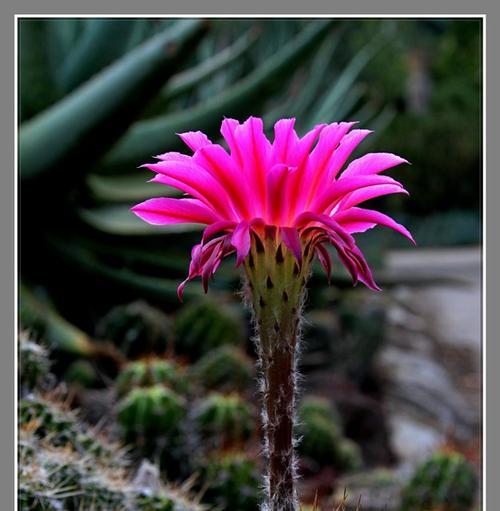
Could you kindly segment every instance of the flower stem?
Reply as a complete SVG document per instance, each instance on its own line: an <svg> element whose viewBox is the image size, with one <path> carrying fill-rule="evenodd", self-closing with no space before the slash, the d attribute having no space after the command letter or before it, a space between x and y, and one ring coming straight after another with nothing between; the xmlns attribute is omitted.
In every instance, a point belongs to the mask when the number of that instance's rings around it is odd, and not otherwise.
<svg viewBox="0 0 500 511"><path fill-rule="evenodd" d="M257 338L257 347L261 377L261 387L263 398L262 414L264 434L264 448L267 464L265 491L265 501L262 507L262 511L297 511L299 507L295 484L296 476L296 463L294 449L294 431L297 378L296 370L300 333L300 314L304 290L309 264L302 264L300 269L292 254L272 237L268 237L261 246L259 239L252 247L251 252L245 263L248 282L248 290L256 322Z"/></svg>

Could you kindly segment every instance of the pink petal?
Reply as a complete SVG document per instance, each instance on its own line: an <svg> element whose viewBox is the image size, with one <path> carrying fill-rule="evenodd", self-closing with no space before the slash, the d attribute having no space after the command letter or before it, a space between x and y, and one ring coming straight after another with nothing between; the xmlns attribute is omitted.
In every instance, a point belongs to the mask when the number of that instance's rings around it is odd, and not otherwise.
<svg viewBox="0 0 500 511"><path fill-rule="evenodd" d="M233 230L237 223L230 221L220 221L210 225L204 230L202 238L202 242L204 243L212 237L212 236L225 230Z"/></svg>
<svg viewBox="0 0 500 511"><path fill-rule="evenodd" d="M390 194L401 193L408 195L408 192L398 184L388 184L386 185L376 185L354 191L347 196L339 205L339 211L344 210L368 200Z"/></svg>
<svg viewBox="0 0 500 511"><path fill-rule="evenodd" d="M244 165L243 160L243 156L235 138L235 133L236 129L241 125L236 119L225 118L222 122L221 129L221 133L226 141L230 149L231 156L237 165L242 169Z"/></svg>
<svg viewBox="0 0 500 511"><path fill-rule="evenodd" d="M219 219L215 213L207 208L204 204L195 199L154 198L144 201L130 209L140 218L151 224L160 225L165 225L179 223L199 223L210 224Z"/></svg>
<svg viewBox="0 0 500 511"><path fill-rule="evenodd" d="M398 223L388 216L375 210L371 210L354 207L338 213L334 215L335 220L347 230L354 232L360 222L377 224L386 226L395 230L405 236L414 244L416 244L410 232L402 225Z"/></svg>
<svg viewBox="0 0 500 511"><path fill-rule="evenodd" d="M288 163L289 159L289 156L298 142L298 137L294 129L295 119L282 119L276 122L274 126L274 130L275 136L273 144L273 154L272 159L273 163Z"/></svg>
<svg viewBox="0 0 500 511"><path fill-rule="evenodd" d="M267 175L266 208L267 217L270 224L279 225L280 223L283 211L286 208L287 202L285 195L285 184L288 173L288 167L283 164L275 164L269 171Z"/></svg>
<svg viewBox="0 0 500 511"><path fill-rule="evenodd" d="M291 227L282 227L280 230L283 241L287 247L293 254L300 265L302 261L302 249L299 234L297 228Z"/></svg>
<svg viewBox="0 0 500 511"><path fill-rule="evenodd" d="M237 267L244 261L250 250L251 241L250 234L250 227L248 222L241 222L235 229L232 235L231 240L231 245L236 248L237 258Z"/></svg>
<svg viewBox="0 0 500 511"><path fill-rule="evenodd" d="M191 131L187 132L178 134L184 143L194 152L202 147L213 144L210 140L203 132L199 131Z"/></svg>
<svg viewBox="0 0 500 511"><path fill-rule="evenodd" d="M368 130L356 129L344 136L341 141L338 147L335 151L329 165L328 172L328 181L332 181L336 177L338 173L352 153L356 148L372 131Z"/></svg>
<svg viewBox="0 0 500 511"><path fill-rule="evenodd" d="M251 215L250 209L252 202L252 195L244 177L241 172L232 159L226 152L223 147L217 144L207 146L203 147L196 151L193 157L193 161L202 168L208 170L211 174L224 188L231 200L235 210L239 214L241 218L249 219Z"/></svg>
<svg viewBox="0 0 500 511"><path fill-rule="evenodd" d="M327 275L328 283L330 283L331 279L332 261L327 249L320 243L316 248L316 252L319 260L325 271Z"/></svg>
<svg viewBox="0 0 500 511"><path fill-rule="evenodd" d="M341 176L341 179L347 177L372 174L376 174L403 163L409 163L407 160L391 153L369 153L351 162Z"/></svg>

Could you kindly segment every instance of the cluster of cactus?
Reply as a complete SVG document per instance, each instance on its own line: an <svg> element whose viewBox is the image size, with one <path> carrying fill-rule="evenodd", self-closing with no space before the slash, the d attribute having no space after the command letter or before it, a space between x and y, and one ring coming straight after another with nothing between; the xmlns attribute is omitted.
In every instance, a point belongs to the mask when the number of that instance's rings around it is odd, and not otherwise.
<svg viewBox="0 0 500 511"><path fill-rule="evenodd" d="M29 334L25 331L21 331L19 337L18 349L19 371L21 388L29 391L38 386L43 386L44 381L47 377L50 367L47 350L44 346L30 339Z"/></svg>
<svg viewBox="0 0 500 511"><path fill-rule="evenodd" d="M254 363L241 348L231 345L225 345L215 348L201 357L192 367L192 373L203 388L221 391L242 391L246 389L250 386L254 372Z"/></svg>
<svg viewBox="0 0 500 511"><path fill-rule="evenodd" d="M477 490L478 482L475 471L471 464L458 452L436 452L426 461L416 468L415 473L402 490L402 496L401 511L470 511L474 503Z"/></svg>
<svg viewBox="0 0 500 511"><path fill-rule="evenodd" d="M174 323L175 339L175 351L189 355L191 359L195 360L217 348L224 345L239 345L244 338L244 329L243 322L234 311L227 306L216 304L208 300L204 300L185 305L176 315Z"/></svg>
<svg viewBox="0 0 500 511"><path fill-rule="evenodd" d="M82 422L77 413L68 406L63 388L56 387L49 390L40 389L38 381L19 401L19 425L18 502L22 511L56 511L60 510L77 511L84 509L99 511L199 511L206 509L189 495L188 489L175 487L164 483L158 479L155 484L146 489L138 485L125 450L120 444L111 442L101 433ZM47 351L36 351L39 363L48 368Z"/></svg>
<svg viewBox="0 0 500 511"><path fill-rule="evenodd" d="M129 304L114 307L108 314L101 319L96 328L96 334L98 338L111 340L117 345L126 357L131 359L152 354L160 355L166 351L171 335L171 330L168 318L163 312L142 301L137 301Z"/></svg>
<svg viewBox="0 0 500 511"><path fill-rule="evenodd" d="M227 448L240 445L250 437L255 428L253 411L250 405L239 395L235 393L231 394L222 394L213 392L209 394L201 399L195 408L194 413L194 417L199 434L203 438L205 445L211 448Z"/></svg>
<svg viewBox="0 0 500 511"><path fill-rule="evenodd" d="M301 456L306 457L321 466L330 465L345 471L360 469L362 465L362 458L360 449L353 441L344 437L342 433L340 419L335 409L330 402L324 399L315 397L306 397L300 405L298 412L299 423L298 432L301 438L298 449Z"/></svg>

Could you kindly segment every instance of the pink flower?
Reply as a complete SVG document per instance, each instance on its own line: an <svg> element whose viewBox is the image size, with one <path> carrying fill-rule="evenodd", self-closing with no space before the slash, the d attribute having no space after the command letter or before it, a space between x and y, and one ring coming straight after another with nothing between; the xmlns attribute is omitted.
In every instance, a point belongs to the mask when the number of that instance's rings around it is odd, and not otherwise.
<svg viewBox="0 0 500 511"><path fill-rule="evenodd" d="M131 211L150 224L198 223L207 225L200 244L193 246L188 277L178 288L180 299L187 281L201 275L206 292L209 281L226 255L236 252L238 266L249 254L253 237L263 237L266 226L275 226L274 231L300 264L306 251L315 253L329 276L332 264L325 244L334 245L340 259L352 276L355 284L360 281L372 289L379 290L364 256L356 245L352 234L365 231L377 225L390 227L415 242L406 228L380 212L359 207L363 201L389 194L407 192L399 182L379 173L408 161L391 153L370 153L354 160L342 171L347 160L359 143L371 132L363 129L351 129L355 122L343 122L316 126L300 139L294 129L294 119L282 119L274 125L275 138L272 144L264 135L262 119L251 117L242 124L232 119L223 119L221 132L229 147L229 154L221 145L212 143L203 132L185 132L179 136L193 152L192 156L170 151L157 157L159 162L143 165L156 173L152 181L174 187L186 193L186 198L153 198L137 205Z"/></svg>

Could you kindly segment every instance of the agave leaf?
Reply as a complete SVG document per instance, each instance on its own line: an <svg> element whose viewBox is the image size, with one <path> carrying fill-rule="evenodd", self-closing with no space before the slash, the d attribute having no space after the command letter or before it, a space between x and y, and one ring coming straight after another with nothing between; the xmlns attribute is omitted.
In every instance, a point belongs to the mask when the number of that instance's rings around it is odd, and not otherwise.
<svg viewBox="0 0 500 511"><path fill-rule="evenodd" d="M177 224L165 226L153 226L141 220L130 212L130 206L115 205L89 209L82 209L78 211L81 219L94 228L107 233L128 236L136 236L149 235L164 236L165 234L174 233L193 232L201 229L201 226L196 224Z"/></svg>
<svg viewBox="0 0 500 511"><path fill-rule="evenodd" d="M95 174L90 174L87 178L86 182L89 189L91 197L98 202L111 203L127 203L131 204L140 201L156 196L171 197L177 197L181 194L178 190L161 184L148 182L149 174L147 175L137 171L137 175L109 176L103 176Z"/></svg>
<svg viewBox="0 0 500 511"><path fill-rule="evenodd" d="M211 133L218 129L221 116L238 116L249 112L256 113L254 100L278 83L282 86L282 77L297 67L300 60L327 32L331 25L331 20L322 20L307 25L298 35L250 74L230 88L211 100L195 106L187 110L135 123L128 132L105 158L99 170L103 172L115 172L134 167L156 154L179 145L178 137L174 133L196 129Z"/></svg>
<svg viewBox="0 0 500 511"><path fill-rule="evenodd" d="M47 38L46 25L43 19L33 19L29 18L19 20L19 82L20 104L20 120L28 119L47 107L56 100L56 87L50 67L46 42Z"/></svg>
<svg viewBox="0 0 500 511"><path fill-rule="evenodd" d="M123 57L47 110L21 126L19 138L20 144L20 159L21 177L27 178L36 176L48 170L53 169L71 154L73 166L71 174L65 174L65 179L72 178L76 168L84 169L119 136L136 116L138 112L160 87L168 73L167 67L178 57L180 52L196 35L202 27L201 20L182 19L177 22ZM91 139L93 144L85 143Z"/></svg>
<svg viewBox="0 0 500 511"><path fill-rule="evenodd" d="M22 285L20 291L20 318L23 328L28 328L34 330L38 335L42 336L51 348L58 349L78 355L90 356L96 353L96 348L88 335L61 317L55 309L50 305L40 300L26 287Z"/></svg>
<svg viewBox="0 0 500 511"><path fill-rule="evenodd" d="M127 50L130 37L134 26L137 20L133 19L93 18L86 20L83 32L72 50L65 60L60 75L61 84L64 91L69 92L88 79L93 75L120 56Z"/></svg>
<svg viewBox="0 0 500 511"><path fill-rule="evenodd" d="M380 49L381 45L370 43L361 49L358 53L349 63L342 72L336 81L332 89L326 93L317 112L312 117L311 124L317 124L323 122L331 122L333 118L335 111L347 95L350 89L357 79L359 75L374 55Z"/></svg>
<svg viewBox="0 0 500 511"><path fill-rule="evenodd" d="M254 30L250 30L235 42L214 55L202 61L199 65L178 74L171 78L162 90L161 94L164 100L171 100L195 88L225 67L237 60L250 49L257 39L257 32Z"/></svg>

